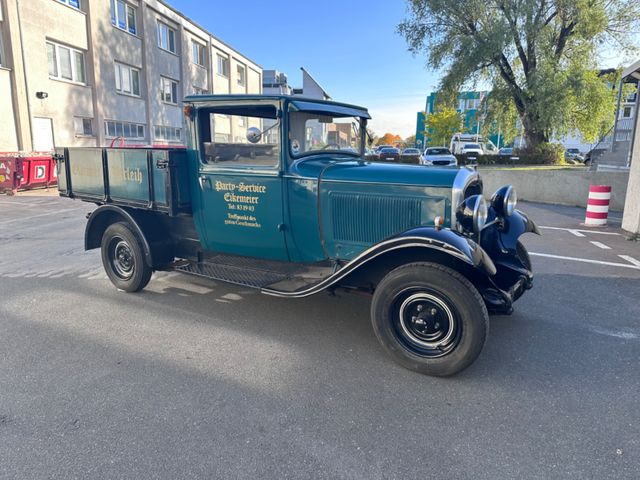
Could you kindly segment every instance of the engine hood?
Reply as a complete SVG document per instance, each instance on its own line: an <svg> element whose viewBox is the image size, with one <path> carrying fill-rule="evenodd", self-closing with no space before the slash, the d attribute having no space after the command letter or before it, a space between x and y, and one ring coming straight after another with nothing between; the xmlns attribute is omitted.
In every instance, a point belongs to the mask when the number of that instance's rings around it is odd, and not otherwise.
<svg viewBox="0 0 640 480"><path fill-rule="evenodd" d="M319 158L315 157L311 159L303 159L298 161L291 166L291 173L306 177L321 178L321 182L347 182L377 184L409 185L452 188L459 171L457 168L447 168L427 167L419 165L381 163L360 161L343 157L344 161L336 162L336 157Z"/></svg>

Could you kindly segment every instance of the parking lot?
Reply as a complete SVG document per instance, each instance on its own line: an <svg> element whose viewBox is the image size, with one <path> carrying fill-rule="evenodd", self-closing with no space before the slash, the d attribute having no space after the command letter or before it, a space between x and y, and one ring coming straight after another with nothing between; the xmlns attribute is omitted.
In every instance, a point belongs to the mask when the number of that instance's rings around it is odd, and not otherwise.
<svg viewBox="0 0 640 480"><path fill-rule="evenodd" d="M331 297L324 294L300 300L271 298L245 288L169 273L158 273L140 295L117 292L102 271L99 251L83 252L84 217L93 205L50 196L34 194L0 198L0 478L333 478L580 479L593 478L638 479L640 467L640 243L627 240L619 231L619 214L613 214L609 228L583 228L584 209L523 203L519 206L540 225L543 236L522 237L530 251L536 275L534 288L516 302L514 315L492 317L488 342L479 359L459 376L442 380L406 371L384 355L369 325L369 299L350 295Z"/></svg>

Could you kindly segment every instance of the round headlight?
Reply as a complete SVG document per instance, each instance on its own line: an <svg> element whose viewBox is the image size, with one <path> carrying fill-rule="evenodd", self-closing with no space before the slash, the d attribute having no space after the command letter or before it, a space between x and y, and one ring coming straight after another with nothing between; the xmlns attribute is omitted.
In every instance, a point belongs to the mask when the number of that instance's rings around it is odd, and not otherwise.
<svg viewBox="0 0 640 480"><path fill-rule="evenodd" d="M458 207L456 211L456 218L463 231L479 233L485 225L488 213L487 204L483 196L481 195L473 195L462 202Z"/></svg>
<svg viewBox="0 0 640 480"><path fill-rule="evenodd" d="M491 198L491 205L499 216L508 216L512 215L516 208L517 204L517 195L515 189L510 185L505 185L496 191Z"/></svg>

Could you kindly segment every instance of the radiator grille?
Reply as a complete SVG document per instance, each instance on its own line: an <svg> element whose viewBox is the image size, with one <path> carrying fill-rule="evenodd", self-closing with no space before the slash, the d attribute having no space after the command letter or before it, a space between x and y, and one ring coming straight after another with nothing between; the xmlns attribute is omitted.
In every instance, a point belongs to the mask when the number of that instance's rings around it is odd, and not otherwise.
<svg viewBox="0 0 640 480"><path fill-rule="evenodd" d="M421 210L422 202L421 198L383 196L377 195L332 193L330 197L331 201L331 222L334 240L341 241L371 244L421 224Z"/></svg>

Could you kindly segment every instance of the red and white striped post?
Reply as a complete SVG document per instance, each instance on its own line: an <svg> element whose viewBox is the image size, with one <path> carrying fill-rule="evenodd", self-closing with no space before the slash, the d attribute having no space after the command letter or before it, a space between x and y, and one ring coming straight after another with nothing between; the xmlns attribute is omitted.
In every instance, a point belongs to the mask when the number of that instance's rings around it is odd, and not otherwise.
<svg viewBox="0 0 640 480"><path fill-rule="evenodd" d="M606 225L607 221L611 192L611 186L590 185L586 211L585 224L587 226L602 226Z"/></svg>

